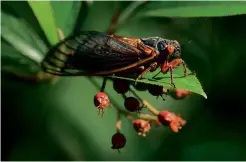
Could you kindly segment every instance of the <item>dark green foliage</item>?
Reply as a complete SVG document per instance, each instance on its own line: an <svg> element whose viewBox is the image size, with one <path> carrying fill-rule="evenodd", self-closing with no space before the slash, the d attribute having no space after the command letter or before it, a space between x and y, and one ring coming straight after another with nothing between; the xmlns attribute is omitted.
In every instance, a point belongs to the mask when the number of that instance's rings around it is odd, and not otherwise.
<svg viewBox="0 0 246 162"><path fill-rule="evenodd" d="M90 2L54 2L11 2L4 1L2 5L1 43L2 85L2 160L132 160L246 160L245 151L245 127L246 123L245 116L245 90L244 85L246 81L244 76L245 70L244 60L246 59L245 51L246 25L245 21L246 17L245 2L147 2L143 4L139 2L105 2L95 1L91 4ZM28 76L40 71L39 64L50 46L58 41L56 30L57 25L66 35L81 30L96 30L105 32L109 25L115 8L119 8L123 13L122 21L116 31L118 35L137 37L158 36L170 39L175 39L186 45L182 52L182 58L187 62L189 69L195 70L202 87L189 88L199 94L208 96L207 101L198 95L194 95L184 100L177 101L168 96L164 102L161 98L157 99L146 91L137 91L142 98L146 99L156 107L160 109L168 109L184 115L188 122L187 126L177 135L172 135L165 129L153 129L146 138L139 138L133 130L131 125L125 121L122 128L127 139L127 146L121 150L121 154L110 149L112 136L115 132L115 111L111 109L105 112L103 119L97 117L97 111L93 103L93 97L99 89L95 84L100 85L102 82L101 78L88 78L84 77L66 78L60 78L55 85L47 84L33 84L8 76L9 72L24 73ZM120 108L124 108L124 102L114 90L110 80L105 89ZM181 74L182 68L180 67L175 74ZM178 79L176 84L187 85L179 83ZM192 43L187 44L191 39Z"/></svg>

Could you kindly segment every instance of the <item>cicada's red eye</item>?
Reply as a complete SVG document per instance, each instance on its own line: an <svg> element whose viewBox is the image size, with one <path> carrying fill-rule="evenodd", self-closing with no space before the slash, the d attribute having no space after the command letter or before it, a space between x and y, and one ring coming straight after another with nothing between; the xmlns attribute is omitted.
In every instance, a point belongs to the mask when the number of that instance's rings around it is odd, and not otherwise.
<svg viewBox="0 0 246 162"><path fill-rule="evenodd" d="M171 54L174 52L174 46L173 45L169 45L168 44L167 49L170 55Z"/></svg>

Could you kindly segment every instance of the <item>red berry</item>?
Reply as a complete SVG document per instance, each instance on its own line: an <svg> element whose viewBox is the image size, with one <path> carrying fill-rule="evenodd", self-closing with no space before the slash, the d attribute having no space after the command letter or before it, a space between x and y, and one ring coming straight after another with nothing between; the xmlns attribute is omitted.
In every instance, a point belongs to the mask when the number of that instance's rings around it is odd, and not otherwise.
<svg viewBox="0 0 246 162"><path fill-rule="evenodd" d="M165 110L160 112L159 111L158 119L162 125L163 124L165 126L169 125L173 132L178 132L182 127L183 126L186 124L186 121L179 116L171 112Z"/></svg>
<svg viewBox="0 0 246 162"><path fill-rule="evenodd" d="M148 89L148 85L140 82L135 85L133 86L137 89L136 90L140 91L144 91Z"/></svg>
<svg viewBox="0 0 246 162"><path fill-rule="evenodd" d="M183 89L177 88L176 88L172 91L173 92L169 94L175 99L183 99L188 96L191 95L191 92Z"/></svg>
<svg viewBox="0 0 246 162"><path fill-rule="evenodd" d="M166 94L167 95L169 91L168 89L165 89L161 86L157 85L152 85L148 87L148 91L151 95L159 97L160 95L164 100L163 95L164 94Z"/></svg>
<svg viewBox="0 0 246 162"><path fill-rule="evenodd" d="M115 79L113 82L113 87L116 92L120 94L123 94L127 92L128 90L129 92L130 84L128 81L124 80Z"/></svg>
<svg viewBox="0 0 246 162"><path fill-rule="evenodd" d="M110 148L115 149L120 149L124 147L126 143L126 139L124 135L118 132L117 133L113 135L111 140L112 144L112 147Z"/></svg>
<svg viewBox="0 0 246 162"><path fill-rule="evenodd" d="M99 114L101 110L102 112L103 114L103 110L107 108L109 106L110 100L107 94L103 92L98 92L94 97L94 104L99 110Z"/></svg>
<svg viewBox="0 0 246 162"><path fill-rule="evenodd" d="M127 97L125 100L124 105L127 110L131 112L133 112L140 111L142 109L142 105L141 107L140 104L138 100L136 98L132 97Z"/></svg>
<svg viewBox="0 0 246 162"><path fill-rule="evenodd" d="M170 124L171 121L175 119L176 115L166 110L162 110L164 111L160 111L158 115L158 119L161 124L165 125L165 126Z"/></svg>
<svg viewBox="0 0 246 162"><path fill-rule="evenodd" d="M135 119L137 120L133 121L133 125L134 129L138 132L138 135L145 136L146 136L146 132L147 133L150 131L151 127L151 123L148 121L147 121L140 119Z"/></svg>

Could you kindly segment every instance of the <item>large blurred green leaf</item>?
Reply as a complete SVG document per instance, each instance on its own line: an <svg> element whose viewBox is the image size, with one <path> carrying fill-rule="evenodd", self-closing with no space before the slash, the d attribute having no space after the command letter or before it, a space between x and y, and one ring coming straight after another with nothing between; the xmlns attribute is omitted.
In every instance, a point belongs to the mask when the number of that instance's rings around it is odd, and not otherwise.
<svg viewBox="0 0 246 162"><path fill-rule="evenodd" d="M56 25L53 13L52 7L50 1L28 1L28 2L32 9L35 15L39 22L39 23L46 35L51 44L53 45L58 42L57 28Z"/></svg>
<svg viewBox="0 0 246 162"><path fill-rule="evenodd" d="M34 14L30 6L27 1L3 1L1 4L1 8L4 13L11 16L17 20L13 21L14 20L10 21L10 19L8 24L10 28L16 29L15 30L15 32L21 35L25 40L32 39L31 43L37 42L37 40L41 40L39 38L41 38L45 45L45 46L49 46L50 44L43 31L39 24L39 23ZM29 29L29 30L25 30L25 32L21 31L23 30L18 30L19 25L16 25L21 22L21 23L25 22L26 28ZM28 35L29 33L29 31L30 29L32 33L33 34ZM4 16L5 15L2 15L2 19ZM38 38L36 38L34 37L38 36ZM11 23L15 23L16 24L11 24Z"/></svg>
<svg viewBox="0 0 246 162"><path fill-rule="evenodd" d="M8 12L6 12L3 10L1 11L2 17L2 22L1 20L2 30L1 34L6 40L10 37L14 35L28 44L37 50L41 52L41 56L45 54L47 51L47 47L44 42L39 36L33 28L34 27L27 23L26 21L23 17L19 17L15 15ZM14 43L12 42L11 42L9 43Z"/></svg>
<svg viewBox="0 0 246 162"><path fill-rule="evenodd" d="M28 7L28 4L18 2L16 3L9 2L5 2L4 7L1 12L2 21L1 22L1 27L2 47L1 51L2 55L1 54L2 62L2 70L6 72L10 72L26 74L29 73L33 74L39 71L40 69L39 63L41 62L44 56L47 51L47 46L44 39L43 41L41 38L42 35L38 34L39 30L37 26L30 24L33 20L31 16L27 17L24 17L31 9L29 11L25 8L25 13L19 13L18 10L12 10L17 9L16 4L23 7ZM35 16L34 19L35 21Z"/></svg>
<svg viewBox="0 0 246 162"><path fill-rule="evenodd" d="M3 40L2 39L1 46L1 70L7 72L13 72L26 73L26 72L34 74L35 73L39 70L39 66L37 66L37 63L28 58L24 55L23 55L18 51L10 44Z"/></svg>
<svg viewBox="0 0 246 162"><path fill-rule="evenodd" d="M44 43L39 37L27 23L23 19L19 19L13 15L11 15L2 11L2 23L1 21L2 29L1 36L10 44L15 48L24 56L38 64L42 61L44 54L45 51L46 53L47 48ZM2 53L9 53L9 47L7 51L3 50Z"/></svg>
<svg viewBox="0 0 246 162"><path fill-rule="evenodd" d="M51 1L51 3L53 10L54 15L57 26L59 28L63 31L64 35L67 36L72 33L75 25L76 25L76 21L78 17L79 12L82 6L82 1L65 1L61 3L62 2L56 1ZM81 21L83 20L78 20Z"/></svg>
<svg viewBox="0 0 246 162"><path fill-rule="evenodd" d="M191 1L187 2L177 1L167 1L165 2L148 2L144 7L140 9L136 16L139 17L149 16L156 17L212 17L227 16L243 14L246 14L246 2L215 2L209 1L199 2Z"/></svg>
<svg viewBox="0 0 246 162"><path fill-rule="evenodd" d="M42 53L34 48L24 41L23 41L21 37L19 37L13 33L10 29L4 26L2 26L2 32L3 30L2 37L4 38L9 42L13 45L12 46L19 50L21 53L30 59L31 59L35 62L40 63L42 61L43 57Z"/></svg>

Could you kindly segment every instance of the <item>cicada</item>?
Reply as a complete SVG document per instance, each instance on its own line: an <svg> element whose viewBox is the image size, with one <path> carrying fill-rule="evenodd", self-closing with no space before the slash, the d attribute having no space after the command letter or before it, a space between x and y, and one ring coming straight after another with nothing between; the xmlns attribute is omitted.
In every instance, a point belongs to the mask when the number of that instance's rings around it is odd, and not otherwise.
<svg viewBox="0 0 246 162"><path fill-rule="evenodd" d="M184 74L186 77L186 67L185 63L181 58L181 47L178 41L165 39L158 37L139 38L118 36L116 35L108 35L101 32L93 31L84 31L79 34L70 36L61 41L51 48L42 62L42 67L45 72L55 75L64 76L109 76L118 74L122 72L126 72L139 71L136 80L141 79L143 75L149 72L153 72L158 66L164 74L170 71L171 75L171 84L174 85L172 72L174 68L182 63L184 68Z"/></svg>

